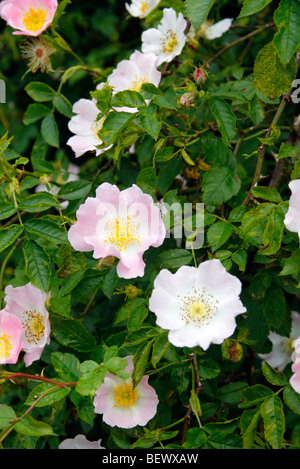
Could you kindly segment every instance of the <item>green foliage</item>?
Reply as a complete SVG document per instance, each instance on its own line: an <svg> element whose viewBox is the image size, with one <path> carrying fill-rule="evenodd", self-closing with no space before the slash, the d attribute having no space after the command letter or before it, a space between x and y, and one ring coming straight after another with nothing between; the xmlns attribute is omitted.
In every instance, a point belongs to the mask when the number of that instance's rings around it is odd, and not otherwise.
<svg viewBox="0 0 300 469"><path fill-rule="evenodd" d="M5 287L31 284L46 293L51 334L40 358L26 368L22 351L17 363L0 364L0 448L56 449L62 440L84 433L90 441L101 439L105 449L229 449L299 449L300 396L291 385L293 315L299 309L300 257L298 233L289 231L285 224L291 192L289 182L300 178L300 154L299 111L290 94L299 69L300 35L300 3L296 0L246 0L237 2L204 0L164 0L144 19L134 18L115 0L101 2L60 0L52 25L41 35L51 49L51 67L46 74L31 67L21 55L19 46L33 47L1 20L1 44L6 53L0 57L0 78L7 84L7 103L0 103L0 311L5 308ZM173 273L185 265L189 268L217 258L231 275L241 280L241 300L247 311L237 317L233 334L221 343L211 344L207 350L173 346L168 331L157 325L148 305L156 277L163 268ZM168 235L160 247L151 247L144 252L145 276L127 279L118 276L116 257L96 258L92 250L75 250L69 242L68 231L77 221L78 208L96 195L97 187L106 182L124 190L136 185L159 206ZM163 8L174 8L177 14L181 12L193 27L179 56L158 66L162 78L158 86L148 83L115 92L106 80L119 63L140 48L142 31L159 25ZM130 378L137 389L146 374L159 399L157 413L146 425L128 429L108 426L95 411L94 396L110 375L121 382ZM96 148L76 158L68 140L74 135L68 126L73 115L73 105L81 99L93 99L99 112L93 127L80 129L82 138L93 135ZM270 333L279 334L288 348L289 361L281 369L271 366L265 357L275 349ZM206 20L216 23L227 17L234 18L231 29L213 40L205 37ZM128 355L134 357L132 374L126 370ZM184 218L187 204L194 209ZM195 244L197 235L202 235L203 243ZM221 296L224 285L215 285ZM176 290L169 300L176 302ZM3 355L0 341L0 361ZM174 235L181 230L181 238Z"/></svg>

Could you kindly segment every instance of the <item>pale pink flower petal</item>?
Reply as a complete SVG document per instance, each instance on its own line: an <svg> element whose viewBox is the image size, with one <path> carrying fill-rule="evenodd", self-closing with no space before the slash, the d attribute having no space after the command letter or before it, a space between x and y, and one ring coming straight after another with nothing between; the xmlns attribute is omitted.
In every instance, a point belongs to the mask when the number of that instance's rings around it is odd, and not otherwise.
<svg viewBox="0 0 300 469"><path fill-rule="evenodd" d="M31 36L38 36L51 25L58 5L57 0L5 0L0 3L0 16L6 21L8 25L17 30L12 34Z"/></svg>
<svg viewBox="0 0 300 469"><path fill-rule="evenodd" d="M98 156L109 149L113 145L100 149L98 147L102 145L103 141L99 138L98 133L101 129L105 120L105 116L98 120L97 117L100 111L98 110L95 99L86 99L82 98L73 105L73 113L75 114L68 123L69 130L75 135L68 139L67 144L71 147L75 154L76 159L77 158L90 151L95 153ZM104 83L97 85L97 89L101 89Z"/></svg>
<svg viewBox="0 0 300 469"><path fill-rule="evenodd" d="M234 332L236 326L235 317L246 311L239 298L241 290L241 281L227 272L219 260L213 259L200 264L198 268L185 266L179 268L177 272L173 274L164 269L159 273L154 282L154 287L149 302L149 308L156 316L156 321L159 326L169 330L169 341L174 345L180 347L191 347L199 346L206 350L211 343L220 344Z"/></svg>
<svg viewBox="0 0 300 469"><path fill-rule="evenodd" d="M274 368L278 369L278 371L282 372L288 363L292 362L292 355L294 348L294 342L300 335L300 314L293 310L292 315L292 326L291 333L289 337L284 337L277 334L273 332L270 332L269 339L272 343L272 351L267 354L259 354L258 357L265 361Z"/></svg>
<svg viewBox="0 0 300 469"><path fill-rule="evenodd" d="M154 53L158 58L158 66L164 62L171 62L176 56L180 55L187 39L185 31L187 23L181 12L177 17L175 10L172 8L165 8L163 11L163 17L160 24L158 25L157 29L153 28L147 30L142 33L142 52L147 53Z"/></svg>
<svg viewBox="0 0 300 469"><path fill-rule="evenodd" d="M208 24L206 28L205 27L204 35L207 39L212 40L220 37L226 32L229 30L232 24L233 18L226 18L214 24L210 25Z"/></svg>
<svg viewBox="0 0 300 469"><path fill-rule="evenodd" d="M20 319L23 329L22 342L23 340L22 350L25 351L24 360L26 366L28 366L34 361L39 359L46 345L50 343L50 327L49 314L44 304L51 296L29 283L27 285L14 288L10 285L6 287L4 300L6 304L5 309Z"/></svg>
<svg viewBox="0 0 300 469"><path fill-rule="evenodd" d="M112 427L117 426L121 428L132 428L138 425L145 426L155 415L157 410L158 400L156 392L148 383L148 377L144 376L134 390L131 378L124 380L117 376L107 373L103 383L98 389L95 394L94 403L95 412L103 415L103 421ZM127 360L128 364L124 371L128 372L132 374L133 368L132 356L129 356L124 359Z"/></svg>
<svg viewBox="0 0 300 469"><path fill-rule="evenodd" d="M59 445L58 449L106 449L102 447L101 446L101 438L97 441L88 441L85 436L86 435L78 434L74 439L68 438L70 439L66 439Z"/></svg>
<svg viewBox="0 0 300 469"><path fill-rule="evenodd" d="M127 10L132 16L137 17L142 19L148 16L149 13L159 4L161 0L132 0L131 4L125 3L125 6Z"/></svg>
<svg viewBox="0 0 300 469"><path fill-rule="evenodd" d="M150 246L157 247L161 245L165 238L165 230L159 210L154 204L150 195L146 194L136 185L122 191L116 186L104 182L96 191L96 197L87 199L85 203L80 206L77 212L77 223L71 226L68 236L70 242L75 250L84 251L93 251L93 257L97 259L112 256L119 258L117 269L118 276L125 278L133 278L144 275L145 264L143 260L143 254Z"/></svg>
<svg viewBox="0 0 300 469"><path fill-rule="evenodd" d="M23 328L22 324L19 318L13 314L4 309L0 311L0 364L14 364L16 363L23 344L22 340Z"/></svg>
<svg viewBox="0 0 300 469"><path fill-rule="evenodd" d="M145 54L137 50L130 56L129 60L122 60L108 77L107 81L109 86L113 87L113 94L114 94L120 91L131 90L139 92L143 83L151 83L158 87L161 79L161 72L157 70L158 60L155 54ZM114 110L120 111L131 112L131 113L138 112L136 108L121 107Z"/></svg>
<svg viewBox="0 0 300 469"><path fill-rule="evenodd" d="M288 211L285 216L284 222L286 227L289 231L298 233L300 238L300 179L290 181L289 186L292 193L289 202L289 207Z"/></svg>

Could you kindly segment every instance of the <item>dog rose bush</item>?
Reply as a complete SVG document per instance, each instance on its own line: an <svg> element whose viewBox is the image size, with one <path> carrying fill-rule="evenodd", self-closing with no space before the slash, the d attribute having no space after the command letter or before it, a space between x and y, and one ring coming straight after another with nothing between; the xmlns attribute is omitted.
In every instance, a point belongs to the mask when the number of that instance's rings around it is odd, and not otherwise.
<svg viewBox="0 0 300 469"><path fill-rule="evenodd" d="M225 0L95 1L1 0L0 5L0 419L0 447L7 449L102 449L106 450L165 449L300 449L299 323L300 305L300 79L300 4L298 0Z"/></svg>

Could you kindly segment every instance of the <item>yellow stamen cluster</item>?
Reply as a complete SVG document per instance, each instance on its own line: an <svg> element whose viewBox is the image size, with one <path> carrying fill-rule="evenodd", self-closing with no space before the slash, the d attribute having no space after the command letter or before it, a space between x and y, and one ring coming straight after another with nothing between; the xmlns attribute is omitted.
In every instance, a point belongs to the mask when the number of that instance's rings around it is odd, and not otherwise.
<svg viewBox="0 0 300 469"><path fill-rule="evenodd" d="M27 30L34 33L38 32L43 26L45 22L47 15L47 10L43 10L39 8L36 9L30 8L29 9L25 14L24 12L23 21L24 25Z"/></svg>
<svg viewBox="0 0 300 469"><path fill-rule="evenodd" d="M33 311L24 311L22 315L22 325L24 329L24 333L28 343L37 345L44 335L45 329L45 324L44 317L38 312L35 310Z"/></svg>
<svg viewBox="0 0 300 469"><path fill-rule="evenodd" d="M128 382L128 383L113 386L114 390L114 407L132 407L136 402L138 398L138 391L134 388L133 387L132 383Z"/></svg>
<svg viewBox="0 0 300 469"><path fill-rule="evenodd" d="M134 245L136 242L139 243L140 239L139 233L137 231L135 222L131 220L129 216L125 217L119 217L111 219L108 223L109 230L106 234L105 242L108 242L115 245L119 251L124 251L128 245Z"/></svg>
<svg viewBox="0 0 300 469"><path fill-rule="evenodd" d="M142 1L141 4L140 9L143 14L145 14L148 8L149 4L150 3L146 1Z"/></svg>
<svg viewBox="0 0 300 469"><path fill-rule="evenodd" d="M141 88L144 83L149 83L149 78L148 74L143 74L145 75L135 75L135 79L132 83L130 87L128 89L130 90L139 92Z"/></svg>
<svg viewBox="0 0 300 469"><path fill-rule="evenodd" d="M208 325L217 313L219 306L219 300L215 299L209 292L205 291L205 287L201 288L194 288L189 294L182 296L178 295L178 299L181 312L181 316L186 322L188 324L192 323L197 327L202 327Z"/></svg>
<svg viewBox="0 0 300 469"><path fill-rule="evenodd" d="M12 346L9 340L10 338L10 336L5 335L7 334L2 334L2 336L0 336L0 359L6 358L9 356L9 352L12 348Z"/></svg>
<svg viewBox="0 0 300 469"><path fill-rule="evenodd" d="M162 51L167 54L171 54L178 43L176 33L170 29L169 29L163 38L162 47Z"/></svg>
<svg viewBox="0 0 300 469"><path fill-rule="evenodd" d="M99 144L102 144L102 140L99 138L98 133L101 129L106 118L106 116L105 116L100 119L95 121L94 122L91 127L91 129L94 135L99 142Z"/></svg>

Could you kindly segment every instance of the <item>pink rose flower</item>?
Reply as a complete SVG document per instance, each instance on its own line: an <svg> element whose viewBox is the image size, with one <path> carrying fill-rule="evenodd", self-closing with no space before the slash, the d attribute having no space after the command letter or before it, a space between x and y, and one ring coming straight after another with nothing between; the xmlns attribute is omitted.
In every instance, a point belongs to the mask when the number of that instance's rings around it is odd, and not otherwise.
<svg viewBox="0 0 300 469"><path fill-rule="evenodd" d="M6 21L8 25L17 30L13 34L17 35L36 36L40 35L41 33L51 25L58 5L57 0L5 0L0 3L0 16Z"/></svg>
<svg viewBox="0 0 300 469"><path fill-rule="evenodd" d="M148 384L148 376L144 376L134 389L131 378L124 380L117 376L113 375L108 372L104 379L104 383L99 387L95 394L94 403L95 412L103 415L103 421L112 427L116 426L122 428L132 428L138 425L145 426L155 415L157 410L158 398L155 389ZM132 374L133 370L133 365L132 356L129 356L124 359L127 360L128 364L124 371Z"/></svg>
<svg viewBox="0 0 300 469"><path fill-rule="evenodd" d="M82 98L73 105L73 113L75 114L68 123L69 130L75 135L68 139L67 144L73 149L76 158L77 158L90 151L95 151L96 156L98 156L113 146L111 145L106 148L102 149L97 148L103 143L98 134L102 127L106 117L103 117L97 121L97 117L100 112L97 107L95 99L86 99ZM98 91L103 87L104 83L102 83L97 86Z"/></svg>
<svg viewBox="0 0 300 469"><path fill-rule="evenodd" d="M34 361L39 359L45 346L50 343L50 326L49 315L44 303L50 297L45 293L30 283L26 285L14 288L10 285L6 287L5 292L6 295L4 299L6 303L5 309L10 313L19 319L23 327L22 342L23 342L22 349L25 353L24 358L25 365L28 367Z"/></svg>
<svg viewBox="0 0 300 469"><path fill-rule="evenodd" d="M1 310L0 313L0 364L15 364L17 360L22 347L22 342L21 338L23 333L23 329L22 324L19 318L5 310Z"/></svg>
<svg viewBox="0 0 300 469"><path fill-rule="evenodd" d="M144 83L151 83L158 87L161 79L161 72L157 70L158 60L157 56L153 53L145 54L137 50L130 56L129 60L122 60L108 77L107 81L109 86L112 86L114 94L120 91L131 90L139 92ZM132 113L137 112L137 108L133 108L121 107L114 110L121 111L130 112Z"/></svg>
<svg viewBox="0 0 300 469"><path fill-rule="evenodd" d="M293 343L294 351L292 355L293 364L292 365L292 370L293 374L290 379L290 384L296 392L300 394L300 335Z"/></svg>
<svg viewBox="0 0 300 469"><path fill-rule="evenodd" d="M79 208L77 212L77 222L70 229L68 233L69 242L76 251L94 251L93 255L95 259L111 256L117 257L120 261L117 266L117 273L119 277L129 279L144 275L145 264L143 260L143 254L150 246L157 247L163 243L166 233L159 209L154 204L151 196L143 193L139 187L135 185L122 191L115 185L104 183L97 188L95 198L89 197Z"/></svg>

